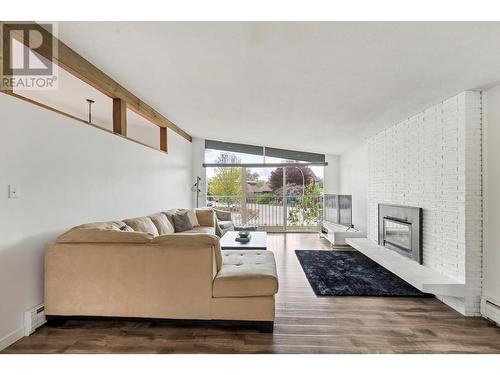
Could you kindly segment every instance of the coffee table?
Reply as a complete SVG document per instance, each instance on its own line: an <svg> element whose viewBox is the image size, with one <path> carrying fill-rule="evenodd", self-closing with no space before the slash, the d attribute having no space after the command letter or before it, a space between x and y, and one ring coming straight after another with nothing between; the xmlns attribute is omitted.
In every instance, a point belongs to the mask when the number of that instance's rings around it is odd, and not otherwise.
<svg viewBox="0 0 500 375"><path fill-rule="evenodd" d="M267 232L251 232L251 238L249 242L239 242L234 239L238 236L238 231L227 231L220 240L221 250L267 250Z"/></svg>

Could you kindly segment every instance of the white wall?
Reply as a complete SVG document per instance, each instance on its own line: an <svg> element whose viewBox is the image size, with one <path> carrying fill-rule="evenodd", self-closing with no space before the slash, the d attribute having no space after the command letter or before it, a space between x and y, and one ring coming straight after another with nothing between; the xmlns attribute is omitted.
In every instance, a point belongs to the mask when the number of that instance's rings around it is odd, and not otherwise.
<svg viewBox="0 0 500 375"><path fill-rule="evenodd" d="M367 196L368 174L368 153L367 144L364 143L359 146L341 155L340 160L340 194L352 194L352 220L354 227L366 233L367 228Z"/></svg>
<svg viewBox="0 0 500 375"><path fill-rule="evenodd" d="M378 241L378 203L385 203L423 207L423 263L427 266L466 283L466 299L442 299L447 303L465 315L478 315L481 290L482 223L481 148L481 92L464 92L432 107L382 132L368 140L368 152L369 172L367 205L368 209L368 238Z"/></svg>
<svg viewBox="0 0 500 375"><path fill-rule="evenodd" d="M329 164L324 167L324 194L340 194L340 157L337 155L333 155L325 154L325 161Z"/></svg>
<svg viewBox="0 0 500 375"><path fill-rule="evenodd" d="M192 155L191 144L169 130L169 155L165 154L17 99L6 95L0 95L1 130L0 143L0 226L0 348L18 338L22 333L24 311L43 302L43 247L68 228L82 223L103 220L114 220L148 214L169 208L191 206ZM19 184L21 197L17 199L8 199L8 184Z"/></svg>
<svg viewBox="0 0 500 375"><path fill-rule="evenodd" d="M153 123L148 120L135 112L127 108L127 137L160 150L160 128Z"/></svg>
<svg viewBox="0 0 500 375"><path fill-rule="evenodd" d="M497 86L487 91L486 96L486 107L487 117L484 141L484 165L485 177L483 181L484 185L484 239L483 262L483 297L494 302L500 306L500 196L500 154L498 150L500 143L500 86Z"/></svg>

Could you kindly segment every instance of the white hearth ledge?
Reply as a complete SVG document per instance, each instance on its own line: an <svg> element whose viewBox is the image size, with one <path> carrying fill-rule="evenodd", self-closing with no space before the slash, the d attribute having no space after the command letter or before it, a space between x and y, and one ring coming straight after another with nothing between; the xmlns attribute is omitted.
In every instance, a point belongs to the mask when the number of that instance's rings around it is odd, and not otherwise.
<svg viewBox="0 0 500 375"><path fill-rule="evenodd" d="M423 292L443 296L463 297L465 294L465 283L456 280L448 276L442 274L430 268L420 264L395 252L378 245L373 241L366 238L348 238L345 242L388 270Z"/></svg>

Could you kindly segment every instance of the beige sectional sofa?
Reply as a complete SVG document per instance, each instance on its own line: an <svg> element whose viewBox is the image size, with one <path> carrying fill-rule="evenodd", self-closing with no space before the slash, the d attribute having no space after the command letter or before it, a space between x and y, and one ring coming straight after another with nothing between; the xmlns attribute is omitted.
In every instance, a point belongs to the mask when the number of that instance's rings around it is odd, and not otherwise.
<svg viewBox="0 0 500 375"><path fill-rule="evenodd" d="M46 246L45 255L45 309L48 320L71 316L85 316L230 321L235 321L239 324L255 324L263 331L272 331L275 314L274 297L278 290L278 281L273 253L269 251L245 250L221 250L215 231L214 212L210 209L197 209L192 212L199 225L186 232L175 233L172 218L173 210L144 217L112 222L85 224L74 228L61 235L53 245Z"/></svg>

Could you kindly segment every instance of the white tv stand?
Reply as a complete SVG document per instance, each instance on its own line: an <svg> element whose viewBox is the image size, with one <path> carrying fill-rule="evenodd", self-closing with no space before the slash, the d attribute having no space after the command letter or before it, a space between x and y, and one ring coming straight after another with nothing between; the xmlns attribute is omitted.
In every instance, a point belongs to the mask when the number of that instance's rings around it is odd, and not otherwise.
<svg viewBox="0 0 500 375"><path fill-rule="evenodd" d="M349 246L346 242L346 238L361 238L365 237L365 234L356 229L343 225L333 223L327 221L323 221L322 224L321 236L329 241L332 247L335 246Z"/></svg>

